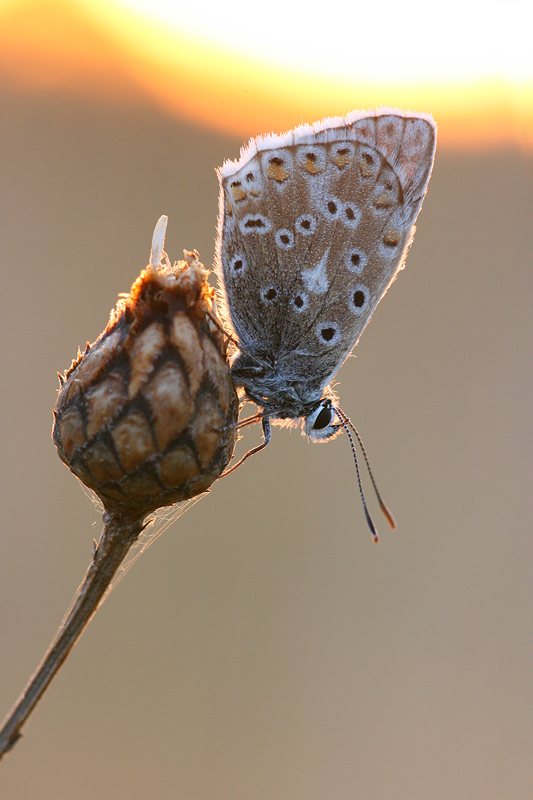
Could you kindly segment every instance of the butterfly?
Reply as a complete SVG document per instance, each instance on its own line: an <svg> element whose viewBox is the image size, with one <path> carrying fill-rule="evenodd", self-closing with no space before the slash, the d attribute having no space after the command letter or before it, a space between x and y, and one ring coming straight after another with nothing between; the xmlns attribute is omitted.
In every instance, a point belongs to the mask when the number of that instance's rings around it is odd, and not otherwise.
<svg viewBox="0 0 533 800"><path fill-rule="evenodd" d="M267 445L271 437L271 421L302 421L303 433L313 441L326 441L352 424L339 407L330 383L358 341L376 307L405 262L433 166L436 143L436 125L429 114L382 108L369 112L355 111L344 117L328 118L311 125L302 125L284 134L258 136L242 149L239 160L227 161L217 171L220 187L216 266L222 287L222 310L238 348L231 367L232 380L242 391L244 398L257 404L263 428L263 443L246 454L245 458Z"/></svg>

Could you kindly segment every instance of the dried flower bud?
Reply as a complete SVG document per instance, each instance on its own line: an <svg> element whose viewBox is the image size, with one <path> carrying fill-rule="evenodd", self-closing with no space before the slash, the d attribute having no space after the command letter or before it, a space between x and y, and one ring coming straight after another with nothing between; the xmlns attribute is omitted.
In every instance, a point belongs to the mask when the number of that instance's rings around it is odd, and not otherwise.
<svg viewBox="0 0 533 800"><path fill-rule="evenodd" d="M133 284L130 294L120 299L103 334L80 355L60 380L62 384L54 413L53 438L60 457L83 483L96 492L108 510L130 516L142 516L158 507L181 501L203 492L220 476L233 455L239 404L227 363L225 338L213 321L213 291L207 283L207 272L198 259L198 252L185 252L185 261L160 267L167 218L161 218L154 235L151 263Z"/></svg>

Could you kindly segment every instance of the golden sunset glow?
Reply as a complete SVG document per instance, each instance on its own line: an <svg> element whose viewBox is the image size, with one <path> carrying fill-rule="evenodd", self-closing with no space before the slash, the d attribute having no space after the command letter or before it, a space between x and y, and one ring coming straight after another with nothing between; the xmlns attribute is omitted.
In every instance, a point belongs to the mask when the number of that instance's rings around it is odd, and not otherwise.
<svg viewBox="0 0 533 800"><path fill-rule="evenodd" d="M481 147L509 141L533 147L533 61L529 40L533 13L528 2L454 1L437 6L412 0L403 3L400 17L397 2L381 2L379 14L358 1L329 4L326 14L304 13L302 3L270 2L265 6L228 2L221 4L182 4L143 0L112 2L108 0L5 0L0 3L0 62L10 79L32 90L61 87L127 103L148 95L181 118L245 137L253 133L290 128L301 122L382 105L430 111L439 122L440 146Z"/></svg>

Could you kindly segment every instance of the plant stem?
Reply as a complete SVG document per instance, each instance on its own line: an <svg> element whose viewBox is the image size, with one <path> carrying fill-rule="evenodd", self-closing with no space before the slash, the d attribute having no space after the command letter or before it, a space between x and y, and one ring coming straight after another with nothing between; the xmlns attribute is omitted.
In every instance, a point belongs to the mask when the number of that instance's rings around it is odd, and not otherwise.
<svg viewBox="0 0 533 800"><path fill-rule="evenodd" d="M0 731L0 758L9 751L21 736L21 729L88 624L99 605L117 570L144 527L143 518L126 519L120 515L112 515L106 511L104 515L104 529L83 581L79 588L71 609L30 681L11 711L6 718Z"/></svg>

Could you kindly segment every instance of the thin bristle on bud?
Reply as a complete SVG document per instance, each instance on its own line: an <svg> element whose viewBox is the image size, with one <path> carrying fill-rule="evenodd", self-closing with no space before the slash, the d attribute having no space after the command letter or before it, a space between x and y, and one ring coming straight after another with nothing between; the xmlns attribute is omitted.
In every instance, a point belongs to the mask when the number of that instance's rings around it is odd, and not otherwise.
<svg viewBox="0 0 533 800"><path fill-rule="evenodd" d="M164 245L168 220L168 216L162 215L159 219L155 227L153 235L152 244L148 269L158 269L160 266L162 257L164 250Z"/></svg>

